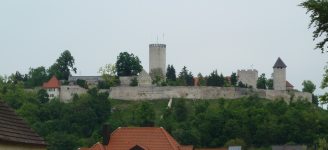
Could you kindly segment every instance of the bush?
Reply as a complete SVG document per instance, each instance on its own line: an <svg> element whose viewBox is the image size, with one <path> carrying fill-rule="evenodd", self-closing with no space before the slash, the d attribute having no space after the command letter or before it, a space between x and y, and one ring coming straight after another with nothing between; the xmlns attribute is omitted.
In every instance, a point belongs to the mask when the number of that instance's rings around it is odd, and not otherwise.
<svg viewBox="0 0 328 150"><path fill-rule="evenodd" d="M98 88L101 89L110 89L111 86L109 86L111 85L103 81L98 81Z"/></svg>
<svg viewBox="0 0 328 150"><path fill-rule="evenodd" d="M84 86L86 82L86 81L81 79L77 79L76 84L82 87L84 87Z"/></svg>
<svg viewBox="0 0 328 150"><path fill-rule="evenodd" d="M226 148L228 148L230 146L242 146L242 148L243 150L246 146L246 144L243 139L235 138L237 139L232 139L225 143L224 146Z"/></svg>
<svg viewBox="0 0 328 150"><path fill-rule="evenodd" d="M62 83L60 84L62 85L69 85L70 82L66 80Z"/></svg>
<svg viewBox="0 0 328 150"><path fill-rule="evenodd" d="M138 86L138 83L137 78L133 78L135 79L131 79L130 87L131 86Z"/></svg>

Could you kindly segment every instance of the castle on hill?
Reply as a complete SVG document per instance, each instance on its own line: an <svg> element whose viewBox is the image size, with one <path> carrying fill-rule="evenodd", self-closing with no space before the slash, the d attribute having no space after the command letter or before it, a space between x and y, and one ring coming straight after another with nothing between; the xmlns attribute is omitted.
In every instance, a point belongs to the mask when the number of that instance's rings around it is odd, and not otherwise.
<svg viewBox="0 0 328 150"><path fill-rule="evenodd" d="M264 97L270 99L281 98L288 99L289 95L286 89L293 89L293 87L286 79L286 69L287 67L279 56L273 67L273 90L256 89L256 86L258 78L258 71L255 69L241 70L237 70L238 83L240 81L245 84L253 86L253 89L238 89L237 87L226 90L226 88L220 87L155 87L152 84L152 79L148 72L144 69L135 76L120 76L121 85L117 87L111 87L111 89L100 89L100 91L108 91L113 99L132 99L136 100L151 99L157 99L178 98L182 97L196 99L213 99L222 97L227 98L235 98L244 97L246 93L253 93L251 92L264 93L259 97ZM63 101L68 102L73 97L74 93L80 94L82 93L86 93L87 90L73 83L80 79L85 80L90 88L97 86L99 81L105 81L101 76L69 76L67 80L71 83L68 85L62 85L54 76L48 83L44 83L43 88L47 89L51 99L57 97ZM155 69L160 69L166 79L166 44L149 44L149 72ZM294 91L297 96L301 96L307 99L312 102L312 96L306 92ZM139 85L138 87L130 87L129 85L132 79L137 78ZM213 94L213 96L204 95L204 91L206 91ZM195 78L195 82L197 83L198 78ZM225 92L230 91L230 92L224 94L223 88ZM200 93L198 94L191 94L193 93ZM240 94L239 91L243 91Z"/></svg>

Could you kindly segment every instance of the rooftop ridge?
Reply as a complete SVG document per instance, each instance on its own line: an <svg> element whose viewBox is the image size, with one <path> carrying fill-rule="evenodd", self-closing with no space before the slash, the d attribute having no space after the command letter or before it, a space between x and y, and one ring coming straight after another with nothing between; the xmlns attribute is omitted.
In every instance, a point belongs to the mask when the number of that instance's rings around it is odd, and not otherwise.
<svg viewBox="0 0 328 150"><path fill-rule="evenodd" d="M162 126L161 129L161 130L166 137L167 139L170 143L173 149L175 149L172 143L169 139L169 138L166 134Z"/></svg>

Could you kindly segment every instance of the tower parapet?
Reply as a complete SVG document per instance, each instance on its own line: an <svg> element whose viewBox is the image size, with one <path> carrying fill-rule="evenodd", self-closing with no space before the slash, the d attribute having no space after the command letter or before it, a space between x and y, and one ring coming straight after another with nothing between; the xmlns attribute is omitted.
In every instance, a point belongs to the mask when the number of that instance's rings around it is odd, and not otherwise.
<svg viewBox="0 0 328 150"><path fill-rule="evenodd" d="M166 44L149 44L149 48L152 47L162 47L166 48Z"/></svg>

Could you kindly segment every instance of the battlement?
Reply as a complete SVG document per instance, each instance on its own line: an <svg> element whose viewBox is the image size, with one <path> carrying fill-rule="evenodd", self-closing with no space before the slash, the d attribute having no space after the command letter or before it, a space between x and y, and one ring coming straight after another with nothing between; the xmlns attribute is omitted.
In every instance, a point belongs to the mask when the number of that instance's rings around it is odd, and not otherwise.
<svg viewBox="0 0 328 150"><path fill-rule="evenodd" d="M149 44L149 48L152 47L162 47L166 48L166 44Z"/></svg>
<svg viewBox="0 0 328 150"><path fill-rule="evenodd" d="M242 69L241 70L237 70L237 72L259 72L255 69L252 69L254 70L250 69L246 69L248 70Z"/></svg>

